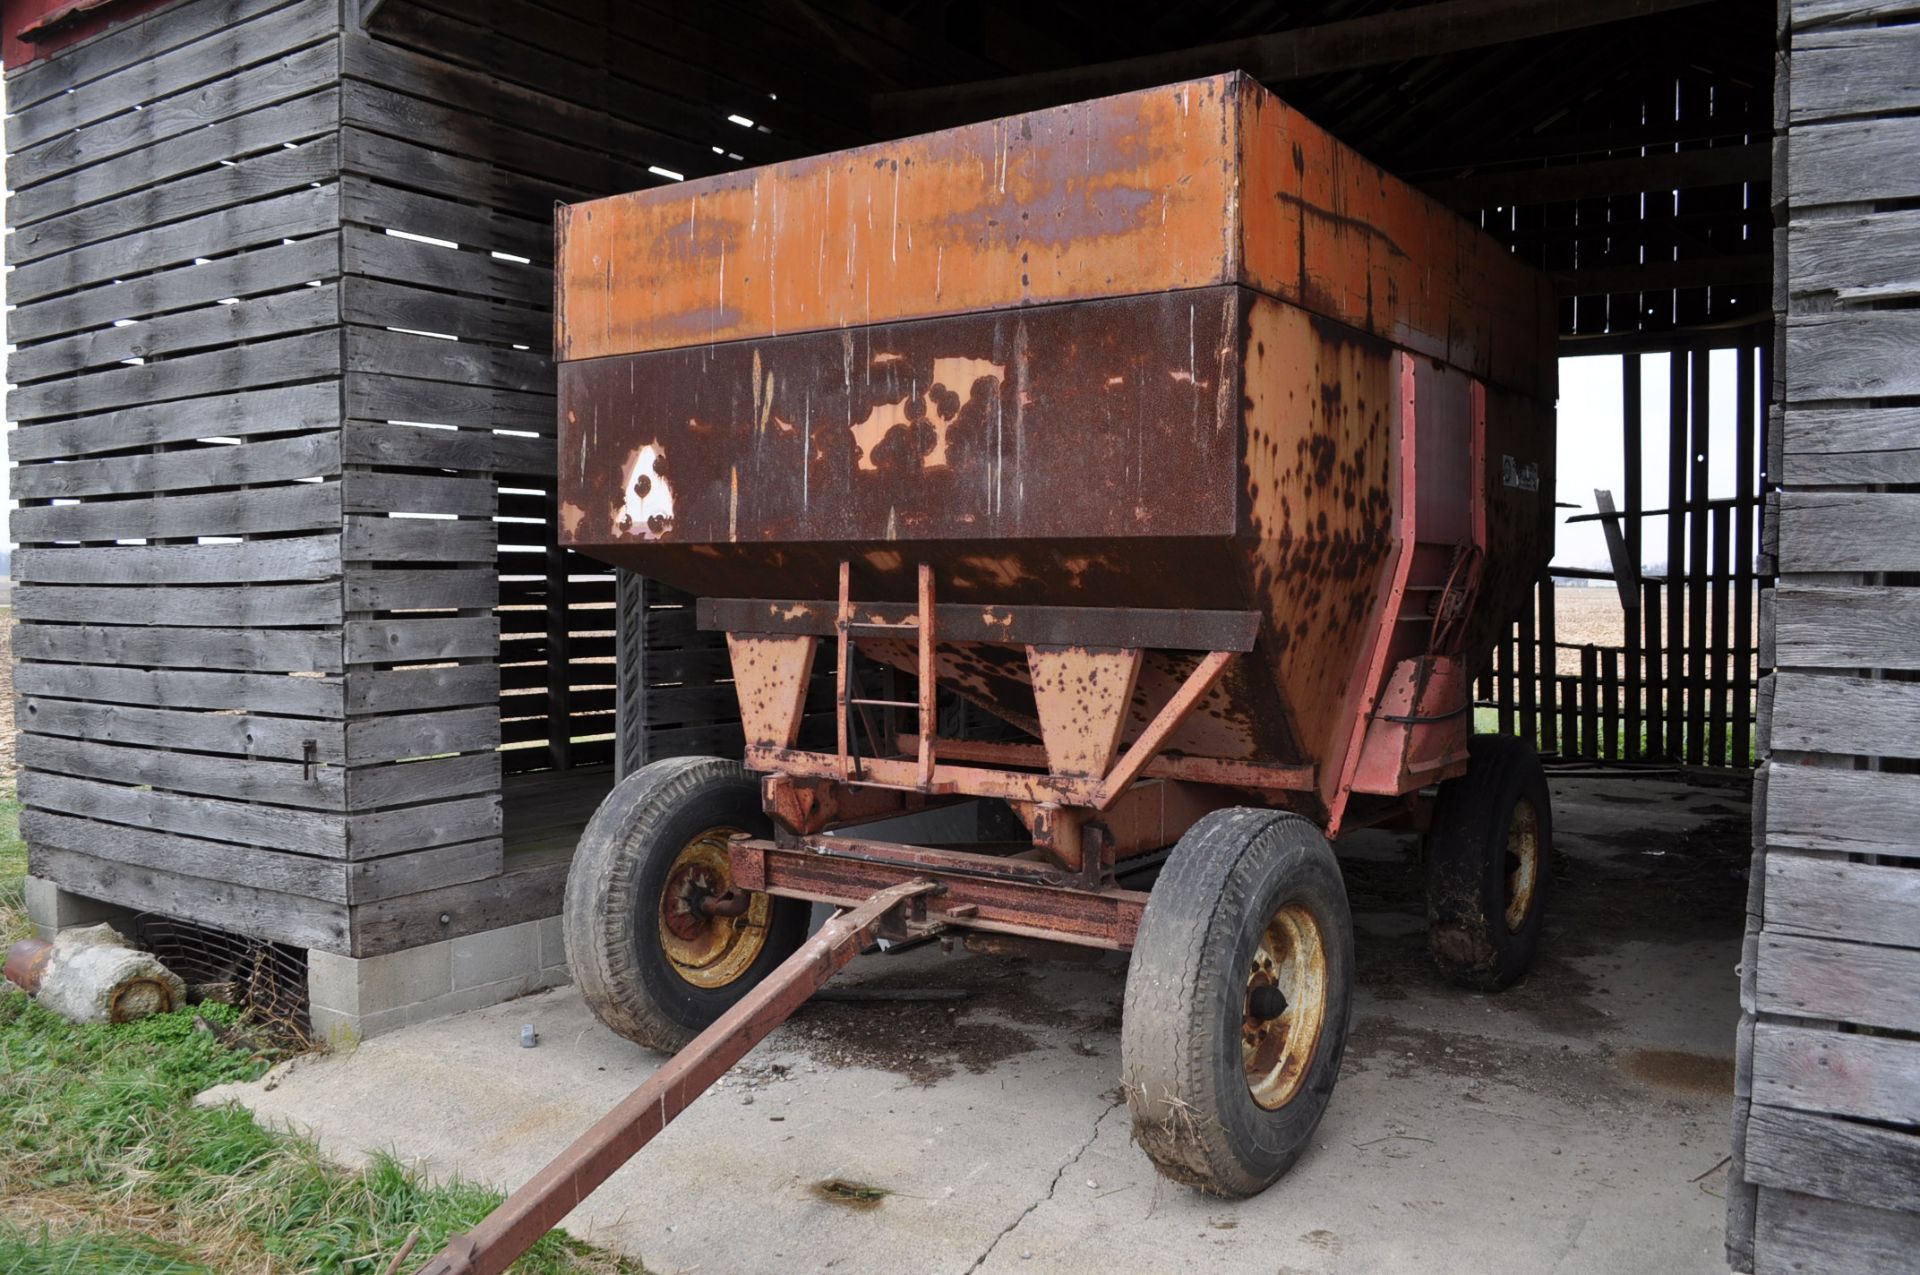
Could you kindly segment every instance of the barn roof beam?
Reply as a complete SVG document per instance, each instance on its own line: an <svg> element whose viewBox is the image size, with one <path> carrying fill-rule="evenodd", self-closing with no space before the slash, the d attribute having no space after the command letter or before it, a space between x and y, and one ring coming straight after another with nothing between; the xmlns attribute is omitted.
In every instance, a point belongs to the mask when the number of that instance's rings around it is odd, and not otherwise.
<svg viewBox="0 0 1920 1275"><path fill-rule="evenodd" d="M1771 146L1766 142L1688 151L1492 172L1421 184L1420 189L1454 208L1469 211L1498 207L1537 205L1617 195L1768 181L1771 170Z"/></svg>
<svg viewBox="0 0 1920 1275"><path fill-rule="evenodd" d="M1661 293L1684 288L1709 287L1763 287L1771 281L1772 254L1764 249L1754 252L1650 262L1643 265L1609 266L1549 272L1559 296L1586 296L1634 293Z"/></svg>
<svg viewBox="0 0 1920 1275"><path fill-rule="evenodd" d="M1548 4L1533 0L1445 0L1356 18L1103 63L939 87L885 92L873 96L875 125L890 133L924 130L1237 69L1270 83L1407 61L1633 19L1703 4L1709 0L1569 0Z"/></svg>

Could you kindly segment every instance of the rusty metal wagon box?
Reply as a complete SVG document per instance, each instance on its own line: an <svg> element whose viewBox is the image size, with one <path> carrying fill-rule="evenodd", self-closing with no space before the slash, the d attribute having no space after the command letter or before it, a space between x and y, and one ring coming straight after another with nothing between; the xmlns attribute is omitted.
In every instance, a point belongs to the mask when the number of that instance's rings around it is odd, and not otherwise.
<svg viewBox="0 0 1920 1275"><path fill-rule="evenodd" d="M943 602L1258 612L1259 643L1166 746L1217 758L1318 765L1316 815L1336 810L1357 780L1353 722L1397 660L1428 647L1439 602L1467 553L1476 600L1449 639L1469 677L1550 556L1555 333L1548 282L1456 215L1377 169L1242 75L1227 75L561 208L558 226L559 477L563 542L708 598L829 598L839 562L851 560L857 597L903 602L914 597L916 562L934 565ZM941 651L941 674L1010 721L1037 725L1023 661L979 647ZM1147 680L1178 683L1180 660L1149 656ZM1372 653L1386 611L1404 611Z"/></svg>
<svg viewBox="0 0 1920 1275"><path fill-rule="evenodd" d="M1390 822L1424 829L1429 946L1448 975L1483 990L1512 984L1534 959L1552 856L1550 794L1530 742L1471 734L1472 679L1550 557L1555 333L1548 283L1471 226L1355 155L1244 77L1231 74L561 209L558 225L559 501L564 543L698 594L700 625L726 633L745 756L658 759L620 782L580 839L562 918L576 984L601 1020L638 1043L683 1052L628 1109L650 1127L763 1034L874 933L1129 951L1120 1056L1135 1139L1166 1175L1218 1194L1248 1195L1277 1180L1307 1147L1338 1073L1352 1007L1354 928L1332 841L1347 829ZM1001 801L1029 836L954 848L863 838L860 824L977 797ZM833 642L833 749L802 739L818 656ZM983 732L947 713L957 695L999 719ZM802 945L810 904L851 909Z"/></svg>

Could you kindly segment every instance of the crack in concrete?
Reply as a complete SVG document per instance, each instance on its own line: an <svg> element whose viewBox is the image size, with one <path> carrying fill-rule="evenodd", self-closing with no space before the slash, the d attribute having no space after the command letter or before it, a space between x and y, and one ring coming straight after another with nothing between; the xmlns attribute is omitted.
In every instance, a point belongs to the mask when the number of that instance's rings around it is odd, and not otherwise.
<svg viewBox="0 0 1920 1275"><path fill-rule="evenodd" d="M1096 1118L1089 1135L1058 1168L1044 1195L1036 1199L1003 1228L965 1271L962 1275L973 1275L990 1257L1004 1239L1014 1231L1043 1204L1053 1199L1061 1182L1067 1173L1084 1155L1097 1139L1100 1128L1106 1119L1126 1103L1123 1094L1114 1099Z"/></svg>

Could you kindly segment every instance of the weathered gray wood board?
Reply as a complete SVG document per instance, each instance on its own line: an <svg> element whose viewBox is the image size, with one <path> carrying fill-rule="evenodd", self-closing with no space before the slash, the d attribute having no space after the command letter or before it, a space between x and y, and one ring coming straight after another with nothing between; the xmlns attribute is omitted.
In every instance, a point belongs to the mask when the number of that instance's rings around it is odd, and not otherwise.
<svg viewBox="0 0 1920 1275"><path fill-rule="evenodd" d="M502 783L514 773L604 767L614 759L616 617L611 573L553 544L552 204L660 183L655 164L692 174L733 163L712 153L708 73L531 4L399 0L369 32L351 7L296 0L186 0L10 74L8 239L15 525L22 782L33 868L68 888L246 933L362 955L557 911L562 867L515 865L503 834ZM647 754L725 750L739 745L720 641L694 629L686 601L644 584L631 635L655 654L627 715ZM769 100L781 132L740 141L760 159L860 140L862 128Z"/></svg>
<svg viewBox="0 0 1920 1275"><path fill-rule="evenodd" d="M1920 875L1904 864L1869 863L1838 856L1782 852L1766 857L1764 892L1770 933L1797 934L1906 948L1920 948Z"/></svg>
<svg viewBox="0 0 1920 1275"><path fill-rule="evenodd" d="M1920 1215L1900 1211L1884 1210L1808 1194L1763 1188L1759 1193L1755 1250L1758 1275L1811 1275L1815 1273L1844 1272L1848 1275L1910 1275L1915 1252L1920 1250Z"/></svg>
<svg viewBox="0 0 1920 1275"><path fill-rule="evenodd" d="M1773 1024L1761 1024L1756 1028L1753 1084L1755 1100L1772 1106L1877 1121L1909 1123L1915 1116L1916 1093L1920 1093L1920 1063L1904 1040Z"/></svg>
<svg viewBox="0 0 1920 1275"><path fill-rule="evenodd" d="M1739 1059L1728 1253L1743 1270L1885 1272L1913 1270L1920 1243L1920 773L1913 774L1920 699L1910 675L1920 668L1920 498L1899 488L1920 481L1919 363L1920 223L1910 205L1920 194L1920 79L1920 5L1888 0L1798 0L1783 7L1786 198L1775 207L1786 229L1775 295L1785 341L1770 466L1777 485L1777 587L1767 608L1773 664L1756 806L1759 822L1742 990L1748 1048Z"/></svg>
<svg viewBox="0 0 1920 1275"><path fill-rule="evenodd" d="M357 350L342 340L347 314L364 312L384 324L430 316L381 305L343 266L341 26L335 5L187 0L159 19L115 30L10 78L10 282L15 475L21 788L32 867L71 889L267 938L354 951L350 909L497 876L503 865L498 788L491 458L461 474L424 448L408 449L383 417L367 433L342 431L342 405ZM473 662L438 668L448 644L431 636L449 624L478 631ZM418 353L409 366L468 376L490 355ZM357 641L376 616L381 643Z"/></svg>

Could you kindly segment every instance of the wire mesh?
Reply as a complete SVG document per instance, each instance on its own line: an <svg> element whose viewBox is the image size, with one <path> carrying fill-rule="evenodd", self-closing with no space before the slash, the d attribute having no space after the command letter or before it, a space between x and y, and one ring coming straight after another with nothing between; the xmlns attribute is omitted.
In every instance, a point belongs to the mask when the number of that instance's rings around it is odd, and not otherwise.
<svg viewBox="0 0 1920 1275"><path fill-rule="evenodd" d="M228 1003L242 1010L254 1024L289 1045L305 1044L312 1039L306 953L301 947L256 939L168 917L146 913L134 923L139 943L188 983L190 992L198 999Z"/></svg>

